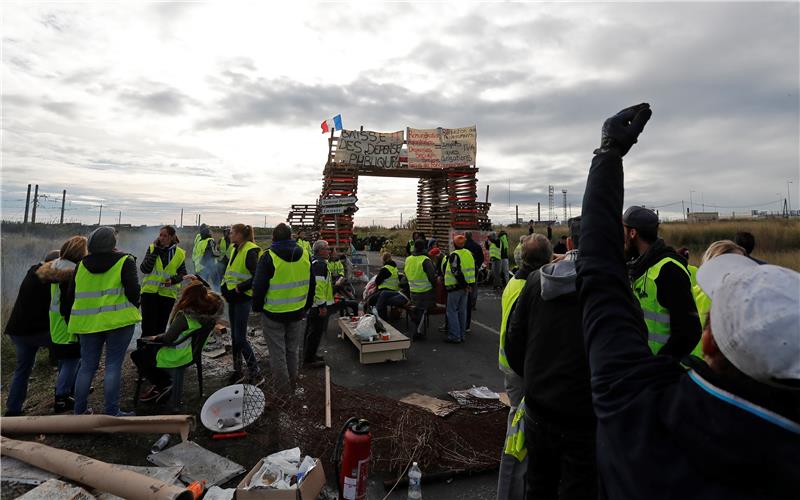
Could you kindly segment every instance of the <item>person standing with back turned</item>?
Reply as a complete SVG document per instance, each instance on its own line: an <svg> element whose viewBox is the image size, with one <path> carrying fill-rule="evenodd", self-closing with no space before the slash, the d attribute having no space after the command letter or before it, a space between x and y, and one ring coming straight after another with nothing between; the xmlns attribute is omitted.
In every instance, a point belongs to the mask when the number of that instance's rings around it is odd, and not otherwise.
<svg viewBox="0 0 800 500"><path fill-rule="evenodd" d="M579 298L583 313L584 338L591 374L592 399L597 419L597 458L601 494L610 499L666 499L681 496L715 499L743 498L796 499L800 486L800 315L800 273L772 265L744 267L741 256L724 255L707 262L698 270L698 283L712 299L710 318L702 337L705 362L690 357L688 373L673 356L653 356L647 342L647 326L628 282L622 240L623 170L622 157L631 149L651 115L649 104L640 104L619 112L603 124L601 146L595 151L582 203L581 255L577 263Z"/></svg>

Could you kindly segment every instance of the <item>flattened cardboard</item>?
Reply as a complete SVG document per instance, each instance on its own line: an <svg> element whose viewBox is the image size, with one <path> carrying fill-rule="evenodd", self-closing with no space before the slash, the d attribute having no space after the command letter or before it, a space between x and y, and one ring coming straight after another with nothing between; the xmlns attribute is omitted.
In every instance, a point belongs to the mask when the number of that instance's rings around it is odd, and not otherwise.
<svg viewBox="0 0 800 500"><path fill-rule="evenodd" d="M288 490L266 489L261 488L247 490L246 488L254 474L259 471L263 463L262 458L248 473L237 486L235 500L312 500L316 499L326 482L325 476L321 461L317 459L314 466L302 482L298 489Z"/></svg>
<svg viewBox="0 0 800 500"><path fill-rule="evenodd" d="M399 400L401 402L422 408L440 417L446 417L459 408L459 404L449 401L448 401L417 393L412 393Z"/></svg>

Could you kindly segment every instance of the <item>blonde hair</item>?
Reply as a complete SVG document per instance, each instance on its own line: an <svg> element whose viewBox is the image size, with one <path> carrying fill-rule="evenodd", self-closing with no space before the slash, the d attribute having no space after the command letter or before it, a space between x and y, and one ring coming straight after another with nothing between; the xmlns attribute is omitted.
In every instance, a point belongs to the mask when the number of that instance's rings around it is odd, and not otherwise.
<svg viewBox="0 0 800 500"><path fill-rule="evenodd" d="M730 240L721 240L711 243L703 255L702 260L703 264L715 257L726 254L733 254L746 255L745 249Z"/></svg>
<svg viewBox="0 0 800 500"><path fill-rule="evenodd" d="M88 253L87 238L83 236L73 236L63 244L60 250L60 258L76 263L85 257Z"/></svg>
<svg viewBox="0 0 800 500"><path fill-rule="evenodd" d="M235 224L231 227L231 231L234 231L242 235L246 241L254 242L254 231L252 226L243 224Z"/></svg>

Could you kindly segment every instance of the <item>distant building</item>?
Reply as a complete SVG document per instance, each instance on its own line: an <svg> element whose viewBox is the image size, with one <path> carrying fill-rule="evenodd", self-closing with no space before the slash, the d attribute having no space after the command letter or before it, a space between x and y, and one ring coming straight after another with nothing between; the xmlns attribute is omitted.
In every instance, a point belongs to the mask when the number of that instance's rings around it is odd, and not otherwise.
<svg viewBox="0 0 800 500"><path fill-rule="evenodd" d="M719 221L719 212L690 212L687 217L687 221L690 223L697 223Z"/></svg>

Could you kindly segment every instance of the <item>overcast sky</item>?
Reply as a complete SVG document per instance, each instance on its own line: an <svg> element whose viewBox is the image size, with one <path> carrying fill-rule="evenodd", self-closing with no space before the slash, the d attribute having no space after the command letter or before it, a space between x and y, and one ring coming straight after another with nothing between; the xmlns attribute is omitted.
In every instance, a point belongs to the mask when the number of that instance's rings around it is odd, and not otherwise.
<svg viewBox="0 0 800 500"><path fill-rule="evenodd" d="M57 220L62 189L67 189L68 220L96 223L101 202L104 221L143 224L173 223L184 207L186 225L201 211L205 223L273 223L284 220L291 203L314 203L319 194L328 145L319 123L340 113L345 127L380 131L477 125L479 193L490 183L493 221L511 223L515 203L525 219L534 217L538 201L547 213L547 186L567 190L573 216L579 211L592 150L598 145L602 120L625 106L649 101L655 113L639 142L626 158L626 203L661 207L662 215L677 217L692 196L695 210L718 208L724 214L777 209L790 188L793 208L799 207L799 3L546 4L281 4L124 4L3 3L2 65L2 218L21 221L27 183L37 183L45 194L37 220ZM412 180L361 178L357 224L393 225L415 211L416 182Z"/></svg>

